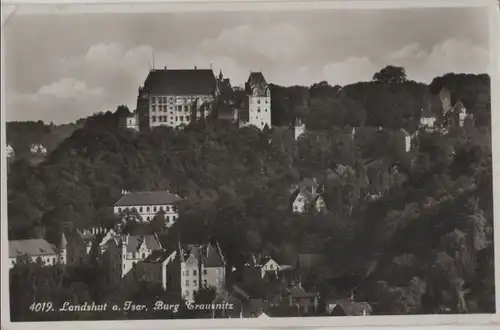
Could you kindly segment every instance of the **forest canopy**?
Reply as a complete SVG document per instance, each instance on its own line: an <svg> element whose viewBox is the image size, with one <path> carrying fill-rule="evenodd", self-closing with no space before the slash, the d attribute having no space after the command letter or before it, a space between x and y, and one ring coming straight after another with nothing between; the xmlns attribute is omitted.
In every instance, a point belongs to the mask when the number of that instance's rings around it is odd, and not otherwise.
<svg viewBox="0 0 500 330"><path fill-rule="evenodd" d="M211 120L191 124L182 131L164 127L138 133L119 127L117 118L123 110L97 114L88 118L67 137L61 139L42 162L34 165L21 156L10 165L8 180L9 240L42 237L55 242L61 229L68 226L82 228L113 225L115 220L111 208L123 190L170 190L184 197L178 222L160 235L165 247L175 244L180 233L185 241L201 243L217 239L231 267L243 263L242 255L252 251L267 251L283 263L292 263L298 253L315 253L328 255L329 278L324 271L304 275L304 280L325 295L331 295L340 290L333 279L348 275L358 278L358 294L368 301L377 301L376 312L382 314L494 311L493 237L490 82L488 75L450 74L436 78L428 85L411 81L396 67L388 67L375 74L374 80L341 87L322 82L306 87L287 87L272 85L272 128L261 131L252 127L239 129L230 123ZM461 100L475 119L475 124L445 135L422 131L410 153L401 152L397 146L398 130L417 131L422 110L427 107L437 114L441 108L438 92L444 87L451 91L453 102ZM290 212L290 187L311 176L319 180L327 212L298 214ZM7 136L17 145L43 138L58 128L40 123L9 123ZM384 127L384 134L369 133L363 138L351 140L349 127ZM290 127L297 117L303 118L308 131L296 142ZM381 195L376 201L366 196ZM36 125L36 129L28 129L26 125Z"/></svg>

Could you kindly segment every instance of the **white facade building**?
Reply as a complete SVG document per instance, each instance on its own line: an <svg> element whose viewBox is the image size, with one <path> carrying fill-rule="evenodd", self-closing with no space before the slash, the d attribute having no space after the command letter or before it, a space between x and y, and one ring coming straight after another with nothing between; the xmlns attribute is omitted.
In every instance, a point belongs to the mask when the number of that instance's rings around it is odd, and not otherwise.
<svg viewBox="0 0 500 330"><path fill-rule="evenodd" d="M276 274L283 269L274 259L269 256L263 257L259 255L252 255L246 263L245 262L243 276L245 281L250 281L259 280L264 278L266 274Z"/></svg>
<svg viewBox="0 0 500 330"><path fill-rule="evenodd" d="M103 251L103 261L108 267L108 282L113 285L131 283L136 280L138 276L137 272L140 268L135 267L147 258L155 251L162 250L161 243L156 235L139 236L123 235L115 235L105 243L106 247Z"/></svg>
<svg viewBox="0 0 500 330"><path fill-rule="evenodd" d="M139 125L143 126L154 127L166 126L171 127L177 127L189 124L194 118L198 119L210 115L212 108L212 103L218 94L218 85L214 74L211 69L199 69L195 68L191 70L168 69L154 69L150 71L144 83L144 87L139 87L138 104L137 109L144 114L139 113Z"/></svg>
<svg viewBox="0 0 500 330"><path fill-rule="evenodd" d="M29 258L30 261L35 263L41 261L42 266L53 266L59 264L64 264L65 258L57 251L55 246L43 239L29 239L25 240L15 240L9 241L9 267L13 268L20 258Z"/></svg>
<svg viewBox="0 0 500 330"><path fill-rule="evenodd" d="M249 77L245 85L246 99L245 104L245 108L239 119L240 123L240 126L245 126L252 125L262 130L267 126L267 127L271 128L271 94L269 86L261 72L252 72Z"/></svg>
<svg viewBox="0 0 500 330"><path fill-rule="evenodd" d="M114 214L125 216L127 212L133 213L138 215L139 221L150 222L160 212L164 214L166 227L170 227L178 217L178 204L181 199L179 196L173 194L168 191L154 191L152 192L124 192L124 195L114 204Z"/></svg>

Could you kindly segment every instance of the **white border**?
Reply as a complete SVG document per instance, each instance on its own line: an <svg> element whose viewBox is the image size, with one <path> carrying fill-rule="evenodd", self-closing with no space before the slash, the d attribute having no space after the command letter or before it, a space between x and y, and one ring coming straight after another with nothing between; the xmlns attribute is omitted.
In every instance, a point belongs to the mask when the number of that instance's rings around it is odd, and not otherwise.
<svg viewBox="0 0 500 330"><path fill-rule="evenodd" d="M93 1L80 1L76 5L70 0L47 1L7 0L2 3L1 55L1 110L0 114L1 124L0 133L1 149L0 166L2 175L1 186L1 256L1 317L2 329L46 329L80 327L87 329L129 329L144 328L155 329L180 328L184 329L209 328L233 328L320 327L411 326L448 325L450 330L459 325L500 325L500 294L496 295L497 314L456 315L369 316L363 317L322 317L255 319L226 319L158 320L98 321L42 322L20 322L10 323L9 292L8 284L9 272L8 259L6 182L5 178L6 168L5 148L6 144L5 121L4 37L3 33L4 17L15 10L15 15L34 14L57 14L149 12L206 11L243 11L264 10L269 11L288 10L364 9L463 7L490 7L490 65L492 109L493 173L499 172L500 148L495 148L495 139L500 136L500 113L494 110L500 107L499 80L500 20L497 0L348 0L298 1L294 0L282 1L271 0L267 1L255 0L212 1L208 0L186 1L165 0L156 2L136 0L131 4L124 4L121 0ZM494 174L494 203L495 243L495 264L500 266L500 217L496 216L500 210L496 202L500 195L499 178ZM495 267L495 282L500 283L500 267Z"/></svg>

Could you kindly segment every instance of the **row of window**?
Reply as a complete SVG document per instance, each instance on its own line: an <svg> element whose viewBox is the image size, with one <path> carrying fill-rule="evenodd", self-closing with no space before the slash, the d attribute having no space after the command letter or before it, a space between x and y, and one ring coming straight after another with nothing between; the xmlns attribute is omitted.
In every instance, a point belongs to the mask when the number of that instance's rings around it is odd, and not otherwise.
<svg viewBox="0 0 500 330"><path fill-rule="evenodd" d="M190 275L190 271L188 270L184 270L186 271L183 271L182 275L184 276L188 276ZM197 270L193 270L192 273L193 276L197 276ZM207 275L207 270L205 270L207 269L203 270L203 275Z"/></svg>
<svg viewBox="0 0 500 330"><path fill-rule="evenodd" d="M151 208L155 213L158 212L164 211L164 210L163 206L158 207L154 206L155 207L151 207L147 206L149 207L139 207L138 213L143 213L145 209L146 214L147 213L151 212ZM166 206L165 208L165 212L176 212L176 210L175 206ZM120 213L123 211L127 210L129 208L118 208L118 213ZM131 208L135 211L137 211L138 210L134 207L135 208Z"/></svg>
<svg viewBox="0 0 500 330"><path fill-rule="evenodd" d="M259 106L257 109L257 112L261 113L259 112L261 112L261 108ZM268 112L268 110L266 107L265 112Z"/></svg>
<svg viewBox="0 0 500 330"><path fill-rule="evenodd" d="M198 283L197 280L193 280L192 283L193 286L196 287L197 287ZM185 281L185 286L190 286L190 281L188 280ZM209 284L208 283L206 279L205 280L204 278L203 283L205 286Z"/></svg>
<svg viewBox="0 0 500 330"><path fill-rule="evenodd" d="M152 96L151 99L151 103L160 103L158 104L167 103L173 103L177 97L173 96ZM185 96L177 98L177 100L188 101L194 101L198 99L207 100L210 98L206 97L188 96Z"/></svg>
<svg viewBox="0 0 500 330"><path fill-rule="evenodd" d="M152 122L154 123L158 121L159 122L168 122L168 116L152 116ZM190 120L190 116L176 116L175 119L175 121L179 121L184 122L184 121L189 122ZM172 117L170 119L170 123L173 124Z"/></svg>
<svg viewBox="0 0 500 330"><path fill-rule="evenodd" d="M258 98L257 103L258 104L262 103L261 102ZM266 104L268 104L268 100L266 98L265 103Z"/></svg>

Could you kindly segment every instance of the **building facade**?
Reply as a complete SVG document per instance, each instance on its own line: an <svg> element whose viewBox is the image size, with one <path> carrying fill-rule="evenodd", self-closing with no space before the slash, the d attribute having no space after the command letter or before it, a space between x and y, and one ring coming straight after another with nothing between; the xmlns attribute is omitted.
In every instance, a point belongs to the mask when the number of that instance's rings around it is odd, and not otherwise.
<svg viewBox="0 0 500 330"><path fill-rule="evenodd" d="M136 236L128 235L115 235L104 244L107 246L103 253L102 258L103 264L107 265L107 276L108 282L112 285L118 285L122 284L133 283L139 276L140 267L138 265L151 255L155 251L163 250L157 235Z"/></svg>
<svg viewBox="0 0 500 330"><path fill-rule="evenodd" d="M9 241L9 267L13 268L16 263L22 258L27 258L34 263L40 262L44 266L53 266L64 263L65 259L57 250L55 246L43 239L28 239L26 240L15 240Z"/></svg>
<svg viewBox="0 0 500 330"><path fill-rule="evenodd" d="M180 197L167 191L154 191L152 192L125 192L119 200L114 205L114 215L126 216L128 213L134 216L138 216L140 221L150 222L157 214L163 214L166 226L171 227L178 217L178 204L181 200Z"/></svg>
<svg viewBox="0 0 500 330"><path fill-rule="evenodd" d="M269 86L261 72L252 72L249 77L245 85L245 90L246 96L244 109L239 117L240 126L247 126L252 125L262 130L266 127L271 127L271 92Z"/></svg>
<svg viewBox="0 0 500 330"><path fill-rule="evenodd" d="M162 285L170 292L178 294L183 299L187 301L194 301L198 291L203 288L213 288L217 294L224 288L226 277L226 262L218 244L207 244L205 245L188 245L184 247L179 246L177 250L169 254L169 256L164 255L159 257L155 260L156 266L146 265L146 269L157 269L150 274L156 274L157 284L161 268L162 278ZM144 263L152 263L153 256ZM162 272L166 266L166 273ZM154 276L145 275L146 278Z"/></svg>
<svg viewBox="0 0 500 330"><path fill-rule="evenodd" d="M319 191L319 186L315 179L305 179L297 185L291 189L292 195L292 211L295 213L305 213L310 211L317 212L323 212L326 208L326 204L324 200Z"/></svg>
<svg viewBox="0 0 500 330"><path fill-rule="evenodd" d="M82 230L76 229L74 230L65 230L62 235L63 237L63 242L61 245L61 252L66 260L67 265L71 266L82 267L89 265L90 258L93 245L96 241L96 237L93 233L88 230Z"/></svg>
<svg viewBox="0 0 500 330"><path fill-rule="evenodd" d="M274 259L269 256L263 257L259 255L252 255L246 263L245 262L243 273L243 278L245 282L251 282L256 280L260 280L264 278L266 274L276 274L281 271L281 267Z"/></svg>
<svg viewBox="0 0 500 330"><path fill-rule="evenodd" d="M142 87L139 87L137 105L139 127L158 127L162 126L177 127L187 125L193 120L208 116L211 112L213 102L219 93L216 79L211 69L199 69L195 68L191 70L165 69L151 69Z"/></svg>

